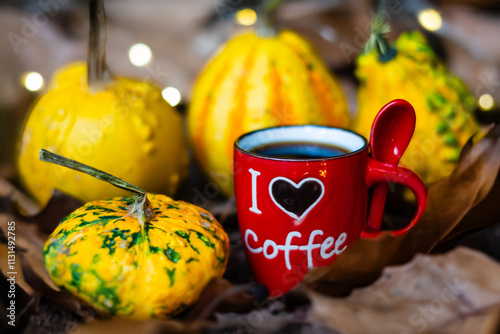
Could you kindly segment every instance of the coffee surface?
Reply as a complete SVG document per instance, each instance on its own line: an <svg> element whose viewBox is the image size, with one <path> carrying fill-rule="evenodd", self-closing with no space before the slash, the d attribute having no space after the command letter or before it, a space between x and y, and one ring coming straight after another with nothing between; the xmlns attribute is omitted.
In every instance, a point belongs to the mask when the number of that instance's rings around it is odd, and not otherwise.
<svg viewBox="0 0 500 334"><path fill-rule="evenodd" d="M288 159L315 159L328 158L350 153L346 150L337 146L320 143L296 142L285 142L283 143L276 143L260 146L253 149L251 151L258 154L266 156Z"/></svg>

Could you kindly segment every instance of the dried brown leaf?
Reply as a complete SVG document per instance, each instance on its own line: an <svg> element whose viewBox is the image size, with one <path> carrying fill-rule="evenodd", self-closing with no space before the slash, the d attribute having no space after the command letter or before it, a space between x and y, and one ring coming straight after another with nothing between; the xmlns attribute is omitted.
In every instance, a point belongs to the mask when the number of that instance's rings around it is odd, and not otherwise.
<svg viewBox="0 0 500 334"><path fill-rule="evenodd" d="M15 221L15 235L16 257L20 257L22 255L29 264L34 272L54 291L59 291L59 288L54 284L45 268L43 257L43 247L48 235L40 231L40 229L35 225L24 221L20 218L0 213L0 228L5 235L7 235L7 223L10 221ZM19 260L17 264L19 272ZM30 291L25 291L29 294L30 294Z"/></svg>
<svg viewBox="0 0 500 334"><path fill-rule="evenodd" d="M86 310L86 307L69 293L56 286L45 268L43 257L43 247L50 233L64 217L82 204L63 193L55 192L47 206L41 210L35 211L28 198L7 182L0 182L0 186L5 190L9 190L9 194L15 194L15 198L11 195L8 203L12 206L19 206L24 213L33 215L29 218L20 214L16 216L12 214L0 213L0 228L4 234L8 234L8 221L15 221L16 269L17 273L16 282L28 295L41 295L65 310L77 314L86 319L93 317L94 312ZM0 245L0 259L7 255L5 245ZM2 272L7 273L2 266ZM15 212L14 207L9 210ZM16 202L16 198L21 200Z"/></svg>
<svg viewBox="0 0 500 334"><path fill-rule="evenodd" d="M500 184L498 172L500 168L500 126L497 126L475 145L467 144L462 153L458 166L450 176L432 185L429 190L428 204L425 212L420 222L404 236L392 237L389 233L385 233L374 239L363 238L353 244L330 266L312 269L304 279L304 283L310 288L332 295L344 295L350 292L352 288L362 286L370 283L379 276L381 271L385 266L404 263L411 259L413 255L419 252L425 253L431 251L438 243L449 235L457 235L453 230L457 227L458 232L490 226L495 223L495 218L499 219L498 204L494 203L494 195L498 193ZM483 204L488 205L488 209L491 214L488 220L480 222L470 219L461 223L475 206L484 211ZM478 218L476 214L470 218Z"/></svg>
<svg viewBox="0 0 500 334"><path fill-rule="evenodd" d="M8 268L8 249L6 244L0 244L0 269L4 276L8 278L11 276L15 276L15 280L16 284L28 294L33 296L33 290L29 284L25 281L23 273L19 268L12 270ZM15 261L19 261L18 257Z"/></svg>
<svg viewBox="0 0 500 334"><path fill-rule="evenodd" d="M213 279L207 286L197 302L185 315L185 320L194 320L199 321L213 318L215 312L220 312L224 313L229 312L248 312L255 308L253 297L247 294L249 286L247 285L233 286L230 282L225 279Z"/></svg>
<svg viewBox="0 0 500 334"><path fill-rule="evenodd" d="M418 255L407 265L385 268L382 275L372 286L355 290L346 298L332 298L310 290L308 293L312 302L311 316L313 320L318 319L331 328L344 333L381 333L385 334L398 333L446 333L461 334L472 333L483 334L496 333L500 311L500 285L497 280L500 275L500 265L480 252L461 247L443 255Z"/></svg>
<svg viewBox="0 0 500 334"><path fill-rule="evenodd" d="M461 155L460 161L454 172L447 178L431 186L429 193L429 198L425 215L422 220L424 223L433 222L439 227L439 238L436 242L447 236L461 221L469 212L472 208L482 202L492 190L493 184L498 184L497 180L500 167L500 124L494 128L481 140ZM497 209L495 205L493 209Z"/></svg>
<svg viewBox="0 0 500 334"><path fill-rule="evenodd" d="M33 215L40 211L39 207L33 200L23 193L16 188L16 187L6 180L0 177L0 198L9 198L12 202L16 204L17 208L21 210L24 213L28 215Z"/></svg>
<svg viewBox="0 0 500 334"><path fill-rule="evenodd" d="M15 270L16 274L16 284L22 288L26 293L32 296L41 295L64 310L74 313L87 320L93 317L95 313L87 308L84 304L79 301L68 292L57 287L52 280L45 267L43 257L43 247L48 235L40 230L38 226L32 223L25 222L21 217L15 217L12 215L0 213L0 228L4 235L8 235L7 224L10 221L15 221L15 244L16 266ZM7 259L2 260L7 254L7 248L5 244L0 244L0 262L7 264ZM2 272L8 277L8 268L1 266Z"/></svg>

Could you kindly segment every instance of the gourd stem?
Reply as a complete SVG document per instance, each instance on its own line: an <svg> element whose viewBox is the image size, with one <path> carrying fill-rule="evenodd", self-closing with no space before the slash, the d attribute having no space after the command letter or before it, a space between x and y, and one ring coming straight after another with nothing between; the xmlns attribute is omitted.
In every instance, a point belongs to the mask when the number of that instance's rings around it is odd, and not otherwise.
<svg viewBox="0 0 500 334"><path fill-rule="evenodd" d="M104 0L89 0L89 35L87 57L87 80L89 88L94 91L103 89L111 76L106 64L106 17L104 7Z"/></svg>
<svg viewBox="0 0 500 334"><path fill-rule="evenodd" d="M59 165L84 173L111 184L117 187L131 192L137 194L140 198L144 198L146 196L146 192L140 188L121 179L110 174L95 168L57 154L48 151L44 149L40 149L39 154L39 160L52 163Z"/></svg>
<svg viewBox="0 0 500 334"><path fill-rule="evenodd" d="M374 38L376 38L377 44L378 49L381 55L385 55L388 54L390 48L387 42L387 41L383 35L378 35Z"/></svg>
<svg viewBox="0 0 500 334"><path fill-rule="evenodd" d="M381 62L386 62L395 57L396 53L396 49L390 47L384 35L389 32L391 28L389 24L385 22L385 18L382 14L378 14L372 19L371 28L371 33L369 38L364 48L364 52L367 53L377 50L379 57L378 57Z"/></svg>
<svg viewBox="0 0 500 334"><path fill-rule="evenodd" d="M282 1L283 0L262 0L259 10L259 22L256 30L258 35L264 37L271 37L276 36L278 32L276 28L275 23L276 11Z"/></svg>

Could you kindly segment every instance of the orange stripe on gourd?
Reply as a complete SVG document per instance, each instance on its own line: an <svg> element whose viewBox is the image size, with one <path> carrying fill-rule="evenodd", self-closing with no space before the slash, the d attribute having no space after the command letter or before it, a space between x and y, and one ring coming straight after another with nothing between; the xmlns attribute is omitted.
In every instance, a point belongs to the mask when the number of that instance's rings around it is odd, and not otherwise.
<svg viewBox="0 0 500 334"><path fill-rule="evenodd" d="M273 119L273 124L286 124L282 118L282 113L286 108L286 101L281 93L282 87L283 85L280 76L276 67L276 61L272 54L269 65L270 69L269 80L270 78L270 87L274 93L271 97L271 105L269 110L271 115Z"/></svg>
<svg viewBox="0 0 500 334"><path fill-rule="evenodd" d="M204 140L205 134L205 125L210 117L212 110L213 98L221 84L224 77L227 76L231 68L227 63L229 58L226 53L219 52L207 66L203 70L204 75L198 77L193 90L192 100L188 117L188 130L191 137L193 147L199 147L193 150L197 160L200 165L206 164L207 148L206 141ZM226 49L230 54L234 51L239 49L241 43L250 38L251 36L241 35L241 41L237 38L227 45Z"/></svg>
<svg viewBox="0 0 500 334"><path fill-rule="evenodd" d="M271 59L272 55L273 41L269 39L261 39L256 44L253 53L253 61L248 70L246 78L247 82L246 91L246 98L244 107L245 111L245 116L242 125L241 133L247 132L267 127L271 124L277 124L272 117L270 112L273 104L272 98L274 95L274 88L271 81Z"/></svg>
<svg viewBox="0 0 500 334"><path fill-rule="evenodd" d="M235 98L237 94L238 90L237 82L246 75L246 64L252 49L252 42L240 46L240 52L229 57L228 70L217 87L214 87L214 95L205 125L208 124L211 126L206 126L203 140L206 146L205 150L206 154L206 166L212 175L210 177L216 179L221 178L230 182L231 175L228 167L232 156L228 152L227 146L232 140L231 135L232 127L237 127L239 124L229 123L230 117L235 111L239 103Z"/></svg>
<svg viewBox="0 0 500 334"><path fill-rule="evenodd" d="M278 94L282 94L283 107L280 111L280 124L288 125L315 122L318 114L318 108L316 102L312 97L312 93L307 81L308 77L307 70L300 58L292 48L285 44L280 42L280 47L275 49L276 65L276 70L281 82L281 86Z"/></svg>
<svg viewBox="0 0 500 334"><path fill-rule="evenodd" d="M228 124L233 125L228 127L228 139L230 143L235 141L239 136L245 132L245 123L249 113L249 109L247 108L248 94L247 95L248 87L248 76L252 69L255 57L255 47L258 42L256 39L248 43L249 50L244 61L243 70L235 85L236 87L235 102L233 110L230 110L229 115ZM230 164L233 159L233 145L226 145L226 157L228 157L228 164L225 168L228 174L231 174Z"/></svg>
<svg viewBox="0 0 500 334"><path fill-rule="evenodd" d="M309 71L309 79L310 85L320 106L323 117L327 125L345 127L349 126L349 117L345 95L339 93L338 87L340 87L339 81L330 76L327 69L321 61L318 54L311 44L301 37L288 31L283 31L279 36L285 43L296 51ZM333 110L342 111L334 113Z"/></svg>
<svg viewBox="0 0 500 334"><path fill-rule="evenodd" d="M347 125L346 119L344 117L340 118L341 115L336 115L331 112L336 104L331 94L331 87L328 87L319 71L313 69L310 71L310 75L311 87L312 87L316 97L320 104L322 112L325 118L326 124L334 126L339 126L346 127Z"/></svg>

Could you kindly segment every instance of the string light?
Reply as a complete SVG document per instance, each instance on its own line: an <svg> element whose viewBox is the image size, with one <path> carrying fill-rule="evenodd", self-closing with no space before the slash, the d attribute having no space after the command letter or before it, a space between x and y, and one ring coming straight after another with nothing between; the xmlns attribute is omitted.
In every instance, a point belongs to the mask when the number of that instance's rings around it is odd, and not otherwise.
<svg viewBox="0 0 500 334"><path fill-rule="evenodd" d="M152 52L149 46L143 43L137 43L132 46L129 50L129 59L131 63L135 66L140 67L142 67L146 65L151 61L152 57Z"/></svg>
<svg viewBox="0 0 500 334"><path fill-rule="evenodd" d="M430 31L435 31L439 30L442 26L442 18L439 12L434 9L427 9L420 11L418 14L418 20L421 25L426 29Z"/></svg>
<svg viewBox="0 0 500 334"><path fill-rule="evenodd" d="M235 16L236 22L244 26L250 26L254 24L255 23L257 19L257 15L255 11L251 9L247 8L238 11Z"/></svg>
<svg viewBox="0 0 500 334"><path fill-rule="evenodd" d="M43 87L44 81L44 80L41 74L37 72L29 72L24 75L24 78L23 82L24 86L28 91L32 91L33 92L38 91Z"/></svg>
<svg viewBox="0 0 500 334"><path fill-rule="evenodd" d="M480 109L484 110L485 111L491 110L494 106L494 101L493 97L489 94L484 94L482 95L481 95L478 101Z"/></svg>
<svg viewBox="0 0 500 334"><path fill-rule="evenodd" d="M162 97L173 107L174 107L179 104L181 100L181 96L180 92L177 88L173 87L167 87L162 90Z"/></svg>

